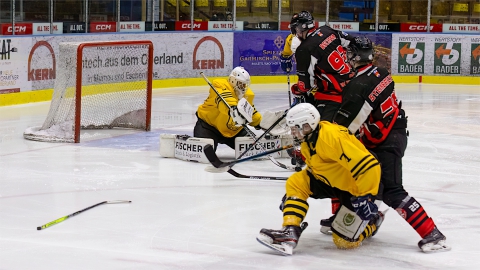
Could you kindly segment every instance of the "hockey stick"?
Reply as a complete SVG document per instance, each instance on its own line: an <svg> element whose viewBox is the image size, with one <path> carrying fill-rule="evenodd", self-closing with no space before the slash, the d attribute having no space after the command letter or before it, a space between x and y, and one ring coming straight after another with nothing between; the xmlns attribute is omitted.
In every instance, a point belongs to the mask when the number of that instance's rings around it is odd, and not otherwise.
<svg viewBox="0 0 480 270"><path fill-rule="evenodd" d="M288 89L289 105L289 109L292 105L291 93L290 80L290 69L287 69L287 81Z"/></svg>
<svg viewBox="0 0 480 270"><path fill-rule="evenodd" d="M289 110L286 110L283 115L279 118L262 134L252 143L248 149L239 155L238 159L242 158L247 152L254 148L255 145L267 134L279 123L285 118L288 111Z"/></svg>
<svg viewBox="0 0 480 270"><path fill-rule="evenodd" d="M229 169L227 172L234 176L238 178L242 178L256 180L280 180L284 181L288 179L288 177L284 177L266 176L250 176L242 174L239 173L232 169Z"/></svg>
<svg viewBox="0 0 480 270"><path fill-rule="evenodd" d="M200 72L200 74L207 83L211 88L223 102L227 107L230 111L231 109L230 105L226 102L226 101L219 93L216 89L208 79L203 72ZM268 155L268 158L276 165L282 168L295 171L295 168L291 167L288 166L279 162L274 158L270 155ZM250 130L246 124L241 124L244 129L255 142L256 140L256 135ZM262 144L257 142L261 149L264 151L266 150ZM251 144L254 145L256 144Z"/></svg>
<svg viewBox="0 0 480 270"><path fill-rule="evenodd" d="M77 215L85 211L93 208L100 205L105 204L127 203L131 203L131 201L127 200L117 200L113 201L104 201L86 208L78 211L69 215L62 217L50 222L36 228L39 230L45 229L51 226L59 223L69 218Z"/></svg>
<svg viewBox="0 0 480 270"><path fill-rule="evenodd" d="M212 145L208 144L204 146L204 152L207 158L213 166L217 168L230 167L234 165L235 164L240 163L264 156L293 147L293 145L288 145L278 148L270 150L254 155L241 159L233 160L235 161L225 162L221 161L216 154L214 149Z"/></svg>

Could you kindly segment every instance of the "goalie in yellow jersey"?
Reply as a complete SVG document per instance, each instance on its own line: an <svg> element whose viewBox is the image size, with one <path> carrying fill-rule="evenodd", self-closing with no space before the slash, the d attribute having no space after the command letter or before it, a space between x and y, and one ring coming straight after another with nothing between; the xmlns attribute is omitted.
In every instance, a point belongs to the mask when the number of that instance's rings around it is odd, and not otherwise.
<svg viewBox="0 0 480 270"><path fill-rule="evenodd" d="M218 94L210 88L209 96L198 108L196 114L198 119L194 128L193 135L198 138L209 138L214 140L215 151L219 143L228 145L230 148L235 149L235 138L238 137L248 136L248 134L244 129L244 125L247 124L259 129L262 118L261 114L257 112L253 104L254 98L254 94L250 87L250 74L241 66L234 68L227 79L217 79L213 80L212 85L217 90ZM245 110L245 106L236 106L242 102L249 108ZM223 102L219 95L227 102L230 108Z"/></svg>
<svg viewBox="0 0 480 270"><path fill-rule="evenodd" d="M338 248L347 249L359 247L363 240L375 234L384 218L383 213L379 212L377 206L374 202L374 197L378 192L380 181L381 171L379 162L347 128L327 121L320 121L320 114L314 106L308 103L300 103L290 109L286 116L287 124L290 128L295 140L301 141L301 153L305 158L306 168L291 175L286 182L286 198L283 205L283 228L280 230L262 229L256 239L262 244L285 255L291 255L296 246L302 232L308 224L303 222L309 207L307 200L310 197L317 199L326 198L338 198L341 204L340 210L332 224L332 231L333 241Z"/></svg>

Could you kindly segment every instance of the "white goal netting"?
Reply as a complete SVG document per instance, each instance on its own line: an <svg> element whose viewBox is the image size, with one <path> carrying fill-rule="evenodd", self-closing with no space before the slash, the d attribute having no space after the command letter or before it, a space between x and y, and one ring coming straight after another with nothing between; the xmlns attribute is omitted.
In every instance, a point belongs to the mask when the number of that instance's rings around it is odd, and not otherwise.
<svg viewBox="0 0 480 270"><path fill-rule="evenodd" d="M109 41L107 42L70 42L60 43L56 78L54 86L54 91L49 112L45 121L41 127L32 127L25 130L24 138L32 140L55 142L79 142L80 129L127 128L150 130L150 124L152 73L152 60L153 46L150 41Z"/></svg>

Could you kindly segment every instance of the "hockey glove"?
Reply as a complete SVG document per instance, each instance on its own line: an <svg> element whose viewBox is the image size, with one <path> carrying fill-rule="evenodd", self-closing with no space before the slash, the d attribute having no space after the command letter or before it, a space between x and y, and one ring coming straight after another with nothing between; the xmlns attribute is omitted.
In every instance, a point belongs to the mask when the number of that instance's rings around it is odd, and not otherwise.
<svg viewBox="0 0 480 270"><path fill-rule="evenodd" d="M357 197L353 197L351 198L352 206L353 206L356 213L362 220L369 220L378 212L378 208L376 204L375 205L374 200L370 194L365 196Z"/></svg>
<svg viewBox="0 0 480 270"><path fill-rule="evenodd" d="M292 67L292 57L293 55L288 56L280 55L280 57L281 69L285 72L289 73L291 71Z"/></svg>
<svg viewBox="0 0 480 270"><path fill-rule="evenodd" d="M239 112L237 107L236 106L232 106L230 110L230 115L232 119L235 123L235 126L239 127L247 123L247 121Z"/></svg>
<svg viewBox="0 0 480 270"><path fill-rule="evenodd" d="M293 102L291 107L299 103L304 103L306 99L305 98L306 92L302 91L299 87L298 84L293 84L291 87L291 91L293 95Z"/></svg>

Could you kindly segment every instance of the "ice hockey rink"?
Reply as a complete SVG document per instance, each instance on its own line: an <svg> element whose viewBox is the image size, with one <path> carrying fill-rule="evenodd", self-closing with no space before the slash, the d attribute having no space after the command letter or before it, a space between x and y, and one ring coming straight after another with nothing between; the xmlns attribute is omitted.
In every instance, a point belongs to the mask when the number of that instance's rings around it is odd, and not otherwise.
<svg viewBox="0 0 480 270"><path fill-rule="evenodd" d="M404 160L404 185L407 191L419 201L446 237L452 251L430 254L422 253L417 246L420 237L393 209L389 211L378 233L356 250L338 250L330 237L319 232L319 220L331 216L329 200L309 200L310 207L306 220L309 224L292 256L282 256L258 243L255 238L261 228L280 229L283 216L278 207L284 192L284 181L239 179L227 173L216 174L204 171L206 164L163 158L159 155L159 135L163 133L192 134L196 108L208 96L208 86L154 90L151 131L119 130L81 131L81 144L26 141L22 134L27 127L42 125L49 108L49 102L15 106L0 107L0 270L47 269L203 269L208 270L241 269L477 269L480 257L480 86L397 84L397 93L408 116L409 143ZM286 109L288 105L288 84L256 84L254 79L252 88L256 94L255 105L260 112ZM250 175L287 176L292 173L274 165L270 160L244 162L233 167L237 172ZM36 227L100 202L111 200L132 200L131 204L110 204L98 206L39 232ZM234 151L221 146L217 151L221 160L233 159ZM288 165L289 159L278 159Z"/></svg>

